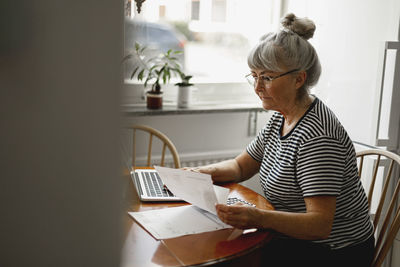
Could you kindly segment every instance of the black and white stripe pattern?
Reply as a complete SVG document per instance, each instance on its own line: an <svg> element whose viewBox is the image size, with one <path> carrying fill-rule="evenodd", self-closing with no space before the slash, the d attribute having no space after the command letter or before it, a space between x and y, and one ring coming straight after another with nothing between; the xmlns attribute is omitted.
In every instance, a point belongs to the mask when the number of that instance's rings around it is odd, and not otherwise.
<svg viewBox="0 0 400 267"><path fill-rule="evenodd" d="M280 113L275 113L267 124L247 147L247 153L261 163L260 174L260 182L266 197L276 210L292 212L306 212L304 197L322 195L337 196L334 222L329 239L313 241L330 245L332 249L337 249L362 242L372 235L373 229L368 212L368 202L357 172L357 165L354 147L345 130L331 110L316 98L310 108L290 133L282 137L280 134L284 119Z"/></svg>

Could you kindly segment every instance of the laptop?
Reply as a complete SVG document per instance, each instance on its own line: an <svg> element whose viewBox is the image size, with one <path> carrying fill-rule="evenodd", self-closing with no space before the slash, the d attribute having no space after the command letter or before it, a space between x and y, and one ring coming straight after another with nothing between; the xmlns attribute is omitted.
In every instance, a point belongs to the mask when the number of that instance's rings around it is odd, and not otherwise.
<svg viewBox="0 0 400 267"><path fill-rule="evenodd" d="M163 202L174 201L185 201L178 197L177 197L165 187L158 173L155 169L139 169L131 171L131 177L141 201ZM227 199L227 205L232 205L238 202L249 206L256 207L256 205L239 198L235 197L231 197Z"/></svg>
<svg viewBox="0 0 400 267"><path fill-rule="evenodd" d="M183 201L182 199L177 197L168 190L164 185L158 173L155 169L139 169L131 171L131 177L136 188L138 194L141 201Z"/></svg>

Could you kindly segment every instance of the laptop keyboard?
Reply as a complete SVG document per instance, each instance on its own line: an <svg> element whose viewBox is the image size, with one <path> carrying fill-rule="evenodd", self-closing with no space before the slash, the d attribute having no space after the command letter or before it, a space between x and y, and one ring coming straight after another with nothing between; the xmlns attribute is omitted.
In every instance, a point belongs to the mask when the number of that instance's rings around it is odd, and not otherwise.
<svg viewBox="0 0 400 267"><path fill-rule="evenodd" d="M228 198L227 203L227 205L233 205L238 202L239 202L252 207L256 207L256 205L252 203L246 201L235 197L231 197L233 198Z"/></svg>
<svg viewBox="0 0 400 267"><path fill-rule="evenodd" d="M153 197L163 197L174 196L170 191L165 188L160 177L159 177L158 173L154 172L144 172L144 177L143 182L144 180L144 185L147 195Z"/></svg>

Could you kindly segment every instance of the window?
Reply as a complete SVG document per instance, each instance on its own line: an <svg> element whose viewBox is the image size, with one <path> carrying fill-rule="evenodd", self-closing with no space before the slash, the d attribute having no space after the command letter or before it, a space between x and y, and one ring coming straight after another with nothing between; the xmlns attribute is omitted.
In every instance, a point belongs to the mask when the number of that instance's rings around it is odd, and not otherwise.
<svg viewBox="0 0 400 267"><path fill-rule="evenodd" d="M197 83L246 83L244 77L249 71L247 64L247 55L251 48L263 34L275 30L279 24L280 1L272 0L184 0L154 0L144 2L141 13L137 14L136 5L132 3L131 20L152 25L142 28L142 33L137 32L133 34L126 31L126 50L132 49L135 40L151 47L164 50L169 48L183 50L184 54L181 59L187 73L193 76L192 82ZM167 23L168 28L163 33L156 33L154 28L164 29Z"/></svg>
<svg viewBox="0 0 400 267"><path fill-rule="evenodd" d="M159 17L161 18L165 18L165 17L166 13L165 15L166 9L165 5L160 5L159 8Z"/></svg>
<svg viewBox="0 0 400 267"><path fill-rule="evenodd" d="M191 5L191 20L199 20L200 8L200 0L192 0Z"/></svg>
<svg viewBox="0 0 400 267"><path fill-rule="evenodd" d="M217 22L225 22L226 20L226 0L212 0L212 21Z"/></svg>

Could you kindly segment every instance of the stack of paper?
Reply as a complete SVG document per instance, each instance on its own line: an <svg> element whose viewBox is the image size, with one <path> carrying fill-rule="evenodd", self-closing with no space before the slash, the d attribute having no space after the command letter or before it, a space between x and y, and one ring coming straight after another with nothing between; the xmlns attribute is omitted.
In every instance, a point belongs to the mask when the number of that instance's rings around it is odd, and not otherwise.
<svg viewBox="0 0 400 267"><path fill-rule="evenodd" d="M194 205L138 212L129 212L129 214L157 239L166 239L185 235L217 230L232 227L220 221L216 213L215 204L218 203L226 204L229 192L229 189L214 185L210 175L206 174L163 167L155 166L163 182L173 194Z"/></svg>

